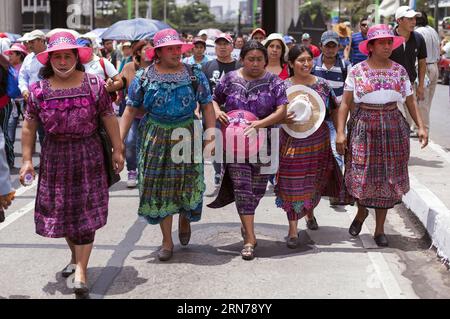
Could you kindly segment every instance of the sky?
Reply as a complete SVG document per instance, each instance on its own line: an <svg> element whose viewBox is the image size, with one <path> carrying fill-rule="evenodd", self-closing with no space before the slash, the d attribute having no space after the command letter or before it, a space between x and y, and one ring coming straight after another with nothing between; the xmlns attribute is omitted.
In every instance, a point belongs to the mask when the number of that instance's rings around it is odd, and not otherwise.
<svg viewBox="0 0 450 319"><path fill-rule="evenodd" d="M239 7L239 0L230 0L232 1L224 0L211 0L211 6L222 6L224 7L224 11L226 11L228 7L228 2L230 2L232 12L233 11L237 11ZM177 4L185 4L186 2L186 0L176 0Z"/></svg>

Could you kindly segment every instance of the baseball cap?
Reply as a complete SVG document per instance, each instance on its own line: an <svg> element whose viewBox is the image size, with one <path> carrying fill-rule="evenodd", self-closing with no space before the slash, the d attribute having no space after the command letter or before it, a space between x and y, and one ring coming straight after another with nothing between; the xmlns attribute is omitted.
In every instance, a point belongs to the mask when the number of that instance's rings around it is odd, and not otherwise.
<svg viewBox="0 0 450 319"><path fill-rule="evenodd" d="M202 30L198 32L200 33L197 34L197 36L208 35L207 31L206 30Z"/></svg>
<svg viewBox="0 0 450 319"><path fill-rule="evenodd" d="M253 30L251 34L251 38L252 36L253 38L254 34L258 33L258 32L263 34L264 37L266 37L266 32L261 28L257 28Z"/></svg>
<svg viewBox="0 0 450 319"><path fill-rule="evenodd" d="M286 35L283 37L285 44L291 44L295 42L293 37L288 35Z"/></svg>
<svg viewBox="0 0 450 319"><path fill-rule="evenodd" d="M20 38L16 41L20 42L24 42L31 41L37 39L41 39L45 40L46 38L46 37L45 33L40 30L35 30L31 32L26 34L21 38Z"/></svg>
<svg viewBox="0 0 450 319"><path fill-rule="evenodd" d="M330 42L335 42L333 43L339 44L339 36L337 32L329 30L324 32L321 37L321 44L324 45L325 45Z"/></svg>
<svg viewBox="0 0 450 319"><path fill-rule="evenodd" d="M131 47L132 46L131 42L127 41L128 42L124 42L122 45L122 47L128 47L126 46Z"/></svg>
<svg viewBox="0 0 450 319"><path fill-rule="evenodd" d="M401 6L396 10L395 14L395 18L396 20L404 17L409 18L422 16L423 15L419 12L417 12L413 9L408 6Z"/></svg>
<svg viewBox="0 0 450 319"><path fill-rule="evenodd" d="M195 37L192 42L193 44L200 43L204 43L202 44L206 45L206 40L205 42L202 38L198 37Z"/></svg>
<svg viewBox="0 0 450 319"><path fill-rule="evenodd" d="M303 33L302 38L302 40L309 40L311 38L309 34L307 33Z"/></svg>
<svg viewBox="0 0 450 319"><path fill-rule="evenodd" d="M224 39L228 42L232 44L233 42L233 41L230 35L229 35L225 33L221 33L215 40L215 44L219 39Z"/></svg>

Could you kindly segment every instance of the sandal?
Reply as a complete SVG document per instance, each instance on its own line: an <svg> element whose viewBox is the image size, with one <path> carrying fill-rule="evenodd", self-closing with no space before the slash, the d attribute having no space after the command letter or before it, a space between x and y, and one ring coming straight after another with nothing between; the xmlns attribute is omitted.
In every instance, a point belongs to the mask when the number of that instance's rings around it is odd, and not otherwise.
<svg viewBox="0 0 450 319"><path fill-rule="evenodd" d="M70 276L75 273L76 268L76 264L68 264L61 272L62 277L67 278Z"/></svg>
<svg viewBox="0 0 450 319"><path fill-rule="evenodd" d="M256 245L249 243L248 243L244 245L242 251L241 249L241 253L242 259L246 260L250 260L254 259L255 255L254 254L254 250Z"/></svg>

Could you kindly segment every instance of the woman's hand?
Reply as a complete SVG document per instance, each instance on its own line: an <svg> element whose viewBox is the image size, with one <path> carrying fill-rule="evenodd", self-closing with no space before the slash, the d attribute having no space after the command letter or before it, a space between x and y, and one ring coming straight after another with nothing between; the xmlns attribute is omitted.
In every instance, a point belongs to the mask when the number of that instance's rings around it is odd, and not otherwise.
<svg viewBox="0 0 450 319"><path fill-rule="evenodd" d="M421 143L421 147L422 149L426 147L428 144L428 135L427 130L423 128L419 128L418 133L419 142Z"/></svg>
<svg viewBox="0 0 450 319"><path fill-rule="evenodd" d="M347 141L346 137L344 133L337 133L336 138L336 149L337 151L340 155L344 155L347 148Z"/></svg>
<svg viewBox="0 0 450 319"><path fill-rule="evenodd" d="M244 130L244 134L247 138L248 137L256 136L258 132L257 130L263 127L262 124L260 120L256 120L258 121L254 121L250 122L250 126L249 126Z"/></svg>
<svg viewBox="0 0 450 319"><path fill-rule="evenodd" d="M297 122L294 120L296 116L295 112L288 112L287 115L283 121L283 124L294 124Z"/></svg>
<svg viewBox="0 0 450 319"><path fill-rule="evenodd" d="M26 185L25 184L25 176L27 173L31 173L34 179L36 174L32 163L31 161L25 161L22 165L22 166L19 173L19 179L20 183L24 186L28 186Z"/></svg>
<svg viewBox="0 0 450 319"><path fill-rule="evenodd" d="M216 120L218 120L221 124L226 125L230 124L229 123L229 119L228 115L225 112L221 111L217 113L216 114Z"/></svg>
<svg viewBox="0 0 450 319"><path fill-rule="evenodd" d="M124 158L123 151L120 149L114 149L112 155L112 161L115 172L118 174L123 170L124 166Z"/></svg>
<svg viewBox="0 0 450 319"><path fill-rule="evenodd" d="M0 196L0 209L7 209L11 204L14 199L15 191L14 191L10 193L5 195Z"/></svg>

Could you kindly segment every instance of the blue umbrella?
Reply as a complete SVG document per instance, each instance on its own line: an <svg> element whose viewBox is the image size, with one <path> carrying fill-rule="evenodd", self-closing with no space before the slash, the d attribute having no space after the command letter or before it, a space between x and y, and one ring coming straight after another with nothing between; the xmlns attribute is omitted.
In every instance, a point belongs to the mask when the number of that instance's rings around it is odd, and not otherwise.
<svg viewBox="0 0 450 319"><path fill-rule="evenodd" d="M17 34L6 32L6 34L11 41L14 42L21 37L23 37L19 34Z"/></svg>
<svg viewBox="0 0 450 319"><path fill-rule="evenodd" d="M104 39L113 40L127 40L131 41L143 39L148 38L152 36L157 32L164 29L170 28L170 26L160 21L156 20L147 19L141 18L126 20L119 21L115 23L104 32L102 34L100 38Z"/></svg>

